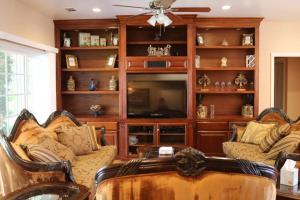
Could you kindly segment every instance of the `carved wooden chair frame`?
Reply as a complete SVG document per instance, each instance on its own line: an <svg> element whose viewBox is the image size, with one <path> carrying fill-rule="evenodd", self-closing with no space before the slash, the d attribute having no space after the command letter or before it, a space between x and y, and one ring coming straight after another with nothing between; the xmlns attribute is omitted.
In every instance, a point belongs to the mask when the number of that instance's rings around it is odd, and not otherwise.
<svg viewBox="0 0 300 200"><path fill-rule="evenodd" d="M256 121L260 121L269 116L275 115L274 116L273 118L271 116L270 119L267 121L272 121L272 119L274 119L276 121L275 117L283 122L289 123L291 125L300 121L300 117L299 117L295 120L294 121L288 117L286 113L280 109L276 108L268 108L264 110L256 117ZM292 159L296 161L300 161L300 154L295 153L289 154L288 154L285 152L281 152L276 159L275 164L275 168L279 170L280 170L284 163L286 159ZM237 132L236 127L234 124L232 127L232 133L229 141L235 141L237 136ZM297 148L300 149L300 146Z"/></svg>

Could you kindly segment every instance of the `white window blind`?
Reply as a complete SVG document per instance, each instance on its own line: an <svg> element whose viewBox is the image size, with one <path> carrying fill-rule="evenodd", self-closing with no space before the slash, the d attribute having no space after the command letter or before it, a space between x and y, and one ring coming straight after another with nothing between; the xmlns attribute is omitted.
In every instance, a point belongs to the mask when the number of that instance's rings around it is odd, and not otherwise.
<svg viewBox="0 0 300 200"><path fill-rule="evenodd" d="M56 109L55 62L55 53L34 48L8 41L0 39L0 127L8 136L17 117L22 109L25 108L34 114L40 123L44 123L49 114Z"/></svg>

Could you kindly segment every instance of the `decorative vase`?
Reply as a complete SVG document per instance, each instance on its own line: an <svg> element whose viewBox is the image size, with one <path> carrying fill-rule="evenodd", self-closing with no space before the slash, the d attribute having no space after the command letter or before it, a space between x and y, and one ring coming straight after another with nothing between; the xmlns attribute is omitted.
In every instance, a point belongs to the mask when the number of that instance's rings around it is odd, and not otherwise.
<svg viewBox="0 0 300 200"><path fill-rule="evenodd" d="M67 90L70 91L75 91L75 81L72 76L70 76L67 82Z"/></svg>
<svg viewBox="0 0 300 200"><path fill-rule="evenodd" d="M197 108L197 116L200 120L201 119L207 118L208 111L208 107L207 106L203 106L201 103Z"/></svg>
<svg viewBox="0 0 300 200"><path fill-rule="evenodd" d="M97 81L93 79L91 79L88 87L89 91L95 91L97 88Z"/></svg>
<svg viewBox="0 0 300 200"><path fill-rule="evenodd" d="M115 79L115 75L114 77L113 75L109 81L109 90L114 91L116 91L117 87L117 81Z"/></svg>

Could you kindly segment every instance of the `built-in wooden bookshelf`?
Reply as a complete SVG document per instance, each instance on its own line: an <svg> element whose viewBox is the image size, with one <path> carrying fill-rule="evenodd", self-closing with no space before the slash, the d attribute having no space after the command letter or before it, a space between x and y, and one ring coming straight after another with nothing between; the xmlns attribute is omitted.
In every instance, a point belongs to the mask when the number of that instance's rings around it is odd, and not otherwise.
<svg viewBox="0 0 300 200"><path fill-rule="evenodd" d="M58 110L68 110L83 122L100 127L105 126L109 133L107 137L111 144L118 145L119 157L132 157L137 156L139 148L164 145L179 146L194 146L208 155L222 155L222 142L228 140L232 124L237 123L245 123L253 118L246 118L241 115L242 106L246 104L245 97L252 97L252 104L254 108L254 117L258 112L259 37L259 25L262 18L198 18L194 15L183 15L181 20L172 17L173 24L166 28L158 26L152 28L147 22L148 16L138 16L129 20L126 16L119 16L115 19L75 20L61 20L55 21L55 32L56 46L59 50L57 57L57 104ZM187 74L187 117L183 119L127 119L127 74L146 74L154 73ZM108 42L107 46L85 47L79 46L78 39L80 32L90 33L101 37L105 37ZM211 118L197 119L197 106L200 104L208 106L212 104L215 106L215 117ZM148 49L150 45L154 47L164 47L171 44L171 54L167 56L154 57L148 55ZM253 86L248 84L243 90L238 90L234 83L234 79L239 73L243 73L249 82L253 82ZM175 133L161 134L160 128L166 125L170 127L179 127L184 126L184 133ZM67 68L65 56L70 54L78 57L78 68ZM92 104L101 104L104 108L102 115L94 118L89 109ZM198 83L198 79L205 74L210 78L211 84L204 90ZM252 45L242 45L242 34L253 34L254 41ZM117 91L109 91L109 80L113 75L118 80L119 86ZM67 80L72 75L76 82L76 91L67 91ZM246 67L246 55L255 55L255 67L250 68ZM150 126L153 134L133 131L132 126L141 127ZM91 78L99 81L97 91L88 91L88 85ZM148 67L149 61L166 61L166 67ZM117 54L116 62L114 67L107 67L107 58L113 54ZM71 47L64 47L62 39L65 32L71 39ZM119 45L114 46L109 43L112 34L119 35ZM217 82L231 82L231 87L222 88L213 86ZM137 144L129 143L129 136L135 136L141 139ZM220 67L220 61L222 57L228 58L227 67ZM197 45L197 34L203 35L204 45ZM196 68L195 63L196 54L200 56L200 68ZM227 46L221 44L224 39L228 42Z"/></svg>

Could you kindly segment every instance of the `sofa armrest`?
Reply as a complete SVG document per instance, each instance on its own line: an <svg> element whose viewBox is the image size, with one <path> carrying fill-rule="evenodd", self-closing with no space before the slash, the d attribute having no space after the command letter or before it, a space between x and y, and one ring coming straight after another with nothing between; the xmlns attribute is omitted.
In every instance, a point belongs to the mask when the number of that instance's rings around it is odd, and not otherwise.
<svg viewBox="0 0 300 200"><path fill-rule="evenodd" d="M65 181L68 182L75 182L75 180L73 176L71 165L69 161L53 162L50 163L32 161L28 161L23 159L19 156L11 145L4 133L0 131L0 143L1 147L0 148L4 151L0 151L4 153L2 153L1 157L6 158L7 158L13 163L14 163L19 166L22 170L26 171L31 174L41 174L51 172L56 172L62 176L64 176ZM51 177L48 178L51 179Z"/></svg>
<svg viewBox="0 0 300 200"><path fill-rule="evenodd" d="M105 137L106 130L105 127L100 127L98 128L94 128L98 131L100 131L100 135L98 143L102 145L102 146L106 146L107 144Z"/></svg>

